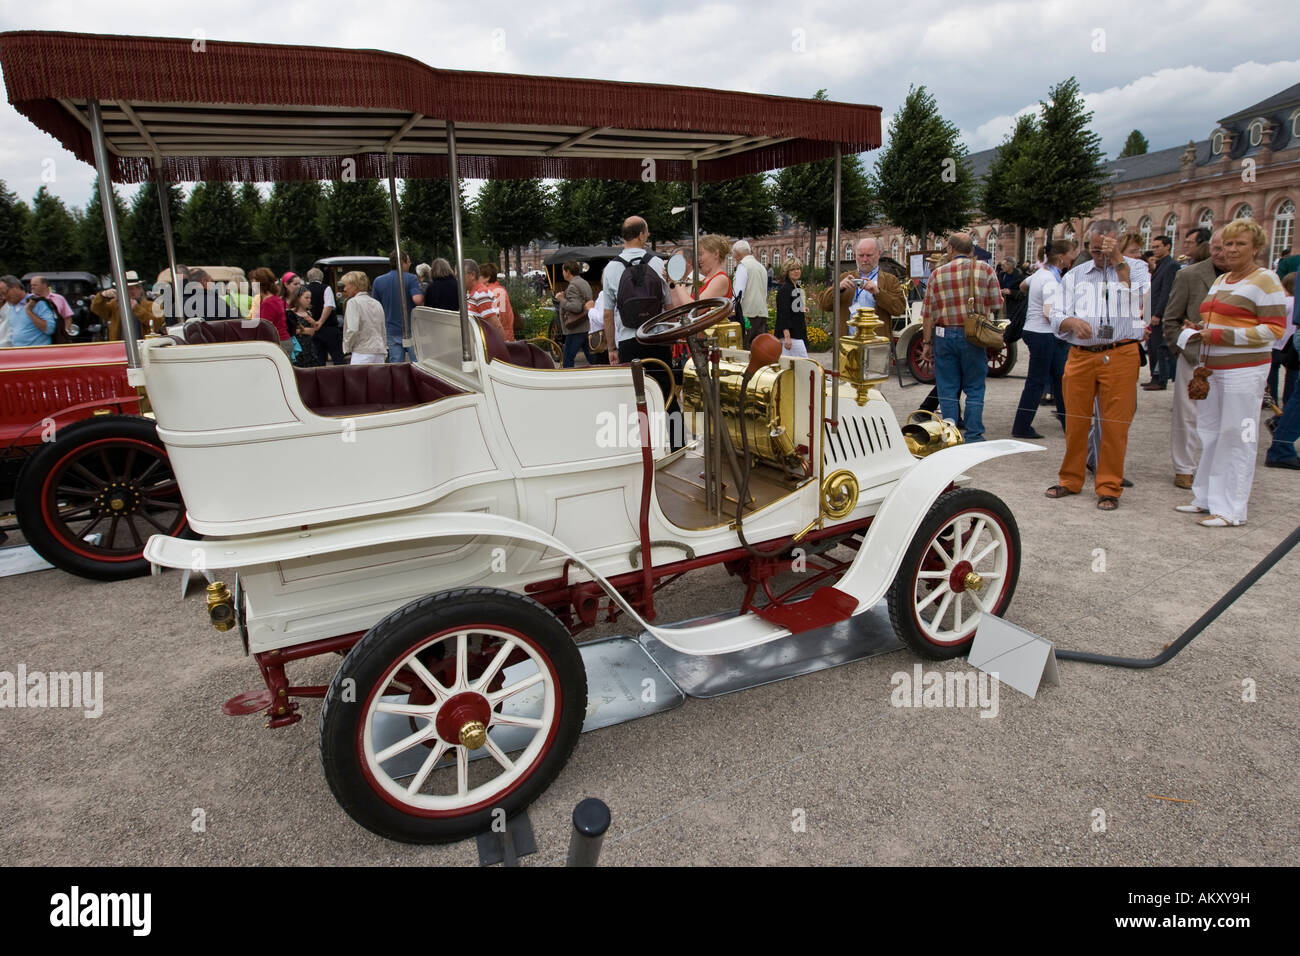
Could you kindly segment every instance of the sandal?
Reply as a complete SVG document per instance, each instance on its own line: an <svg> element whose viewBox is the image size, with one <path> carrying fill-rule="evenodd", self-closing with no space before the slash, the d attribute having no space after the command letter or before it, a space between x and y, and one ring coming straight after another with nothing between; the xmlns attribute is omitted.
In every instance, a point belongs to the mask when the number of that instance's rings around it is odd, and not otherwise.
<svg viewBox="0 0 1300 956"><path fill-rule="evenodd" d="M1174 510L1181 513L1194 514L1203 514L1208 513L1208 509L1197 506L1193 504L1188 504L1186 505L1179 505L1174 507Z"/></svg>
<svg viewBox="0 0 1300 956"><path fill-rule="evenodd" d="M1053 499L1057 499L1072 495L1079 494L1063 485L1058 484L1050 487L1045 493L1046 497Z"/></svg>
<svg viewBox="0 0 1300 956"><path fill-rule="evenodd" d="M1097 503L1097 509L1105 511L1112 511L1117 510L1119 502L1118 498L1114 496L1100 496Z"/></svg>
<svg viewBox="0 0 1300 956"><path fill-rule="evenodd" d="M1217 515L1212 516L1199 522L1201 526L1214 528L1231 527L1237 527L1245 522L1236 522Z"/></svg>

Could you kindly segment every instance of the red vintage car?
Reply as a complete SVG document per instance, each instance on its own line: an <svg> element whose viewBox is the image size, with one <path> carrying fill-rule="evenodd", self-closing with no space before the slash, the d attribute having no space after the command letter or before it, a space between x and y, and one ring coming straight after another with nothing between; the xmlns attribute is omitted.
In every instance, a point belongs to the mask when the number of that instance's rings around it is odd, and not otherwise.
<svg viewBox="0 0 1300 956"><path fill-rule="evenodd" d="M187 534L185 504L145 401L127 381L125 347L121 341L0 349L0 497L13 497L18 524L27 542L46 560L65 571L94 579L115 580L148 573L149 563L141 554L150 534Z"/></svg>

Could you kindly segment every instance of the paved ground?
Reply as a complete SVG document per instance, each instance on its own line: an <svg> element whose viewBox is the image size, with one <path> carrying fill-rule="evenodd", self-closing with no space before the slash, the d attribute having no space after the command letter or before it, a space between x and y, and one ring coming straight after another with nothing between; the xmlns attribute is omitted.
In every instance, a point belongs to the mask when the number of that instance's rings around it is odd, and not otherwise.
<svg viewBox="0 0 1300 956"><path fill-rule="evenodd" d="M1296 740L1300 738L1295 587L1300 555L1292 554L1173 662L1143 673L1062 663L1062 683L1031 700L1003 687L994 719L972 709L897 709L890 706L891 674L911 670L917 658L900 652L711 701L690 701L671 713L585 735L561 777L530 810L541 851L528 862L562 862L570 810L583 795L601 796L614 811L605 864L1290 864L1300 841ZM473 844L427 848L391 844L354 825L329 796L316 752L316 703L305 704L307 719L288 730L266 731L258 718L226 718L218 710L224 699L260 684L254 663L205 623L199 597L179 602L177 573L108 585L46 571L0 579L0 669L104 671L106 704L99 720L64 710L0 710L0 858L16 864L474 864ZM1300 476L1259 468L1247 527L1212 531L1171 510L1190 496L1172 487L1167 451L1171 392L1143 393L1130 442L1129 475L1136 483L1113 515L1096 511L1091 493L1057 502L1041 495L1054 480L1064 441L1053 419L1039 414L1046 452L998 460L975 471L976 482L1009 502L1021 527L1025 560L1009 619L1068 647L1148 657L1173 639L1298 523ZM691 617L736 592L724 574L705 573L673 586L660 608L668 619ZM1021 380L992 381L986 418L991 438L1007 436ZM901 415L921 402L925 388L884 389ZM328 679L333 659L299 672L300 682ZM205 811L205 832L191 829L195 809ZM1254 684L1255 700L1243 700L1243 681Z"/></svg>

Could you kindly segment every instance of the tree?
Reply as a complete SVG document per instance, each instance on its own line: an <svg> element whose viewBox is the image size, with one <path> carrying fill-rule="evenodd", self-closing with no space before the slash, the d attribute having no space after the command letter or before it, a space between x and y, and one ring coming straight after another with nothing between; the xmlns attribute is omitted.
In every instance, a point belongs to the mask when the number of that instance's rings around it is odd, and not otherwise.
<svg viewBox="0 0 1300 956"><path fill-rule="evenodd" d="M533 240L544 236L548 230L551 200L550 191L540 181L533 179L516 180L487 180L473 203L481 236L496 249L515 249L516 271L522 274L521 247Z"/></svg>
<svg viewBox="0 0 1300 956"><path fill-rule="evenodd" d="M807 261L809 270L816 268L816 244L821 228L827 229L828 266L832 267L837 258L831 251L830 235L833 230L834 212L834 159L828 159L785 168L777 173L773 190L776 205L793 219L808 228L810 247ZM841 227L847 231L859 230L869 224L873 218L871 185L858 155L841 157Z"/></svg>
<svg viewBox="0 0 1300 956"><path fill-rule="evenodd" d="M1026 228L1035 228L1045 224L1037 221L1038 212L1029 201L1029 187L1036 175L1035 171L1025 160L1034 140L1039 134L1037 121L1031 113L1018 117L1014 130L999 147L986 175L982 192L981 207L987 218Z"/></svg>
<svg viewBox="0 0 1300 956"><path fill-rule="evenodd" d="M1148 152L1149 145L1147 139L1140 131L1135 129L1131 131L1119 156L1119 158L1142 155Z"/></svg>
<svg viewBox="0 0 1300 956"><path fill-rule="evenodd" d="M391 218L388 193L378 180L364 179L352 182L337 180L329 182L325 189L319 215L319 222L322 238L332 255L360 255L387 254L391 252L392 240Z"/></svg>
<svg viewBox="0 0 1300 956"><path fill-rule="evenodd" d="M109 251L100 190L100 179L96 176L92 193L83 217L78 223L80 246L84 270L98 274L107 274L110 270ZM126 206L113 188L112 199L118 223L124 228L128 215ZM147 273L145 279L152 279Z"/></svg>
<svg viewBox="0 0 1300 956"><path fill-rule="evenodd" d="M262 253L278 263L285 263L290 271L303 271L326 250L321 238L319 218L322 200L321 182L310 180L297 182L276 182L261 209L261 223Z"/></svg>
<svg viewBox="0 0 1300 956"><path fill-rule="evenodd" d="M51 194L43 184L35 195L31 214L26 225L25 240L29 263L34 268L46 271L59 271L75 269L79 260L79 239L76 221L61 200Z"/></svg>
<svg viewBox="0 0 1300 956"><path fill-rule="evenodd" d="M944 233L964 226L969 220L976 198L976 183L966 160L967 152L956 126L942 117L932 96L922 87L910 89L905 102L894 115L889 126L889 145L878 161L872 184L886 218L906 232L917 235L922 246L926 246L930 232Z"/></svg>
<svg viewBox="0 0 1300 956"><path fill-rule="evenodd" d="M193 190L182 214L179 231L179 246L185 249L191 264L220 265L242 265L247 269L260 264L245 258L248 226L244 212L240 207L235 192L229 182L199 182Z"/></svg>
<svg viewBox="0 0 1300 956"><path fill-rule="evenodd" d="M449 180L440 179L409 179L403 181L399 201L399 211L403 244L410 244L412 261L428 261L442 256L450 261L455 259L452 208ZM460 193L462 198L461 213L463 232L471 223L470 212L464 201L464 184L462 180Z"/></svg>
<svg viewBox="0 0 1300 956"><path fill-rule="evenodd" d="M560 246L603 244L621 245L622 224L627 217L637 215L645 218L650 227L652 248L660 240L680 238L689 232L689 213L672 215L671 208L688 204L689 194L681 183L613 180L561 180L554 189L550 220L550 231Z"/></svg>
<svg viewBox="0 0 1300 956"><path fill-rule="evenodd" d="M719 182L702 184L699 191L700 203L700 227L702 232L719 234L734 237L748 237L768 235L777 229L777 218L773 205L772 190L763 174L752 174Z"/></svg>
<svg viewBox="0 0 1300 956"><path fill-rule="evenodd" d="M263 217L263 199L260 192L252 182L244 182L238 191L237 206L238 215L245 228L241 250L241 261L263 261L268 251L262 235Z"/></svg>
<svg viewBox="0 0 1300 956"><path fill-rule="evenodd" d="M0 179L0 274L15 274L21 276L27 269L28 264L25 241L26 229L30 211L14 192L9 191L5 183Z"/></svg>
<svg viewBox="0 0 1300 956"><path fill-rule="evenodd" d="M1103 186L1106 179L1099 136L1088 127L1093 113L1085 112L1077 81L1072 77L1049 90L1049 100L1040 104L1039 135L1032 139L1024 155L1024 161L1034 174L1024 184L1027 207L1034 213L1035 224L1046 226L1049 238L1057 222L1088 215L1103 202Z"/></svg>
<svg viewBox="0 0 1300 956"><path fill-rule="evenodd" d="M142 276L152 277L168 267L166 246L162 223L157 182L147 181L135 195L121 231L126 268L138 271ZM199 264L181 240L179 231L185 214L186 204L180 188L171 182L167 185L169 215L172 226L178 261L189 264Z"/></svg>

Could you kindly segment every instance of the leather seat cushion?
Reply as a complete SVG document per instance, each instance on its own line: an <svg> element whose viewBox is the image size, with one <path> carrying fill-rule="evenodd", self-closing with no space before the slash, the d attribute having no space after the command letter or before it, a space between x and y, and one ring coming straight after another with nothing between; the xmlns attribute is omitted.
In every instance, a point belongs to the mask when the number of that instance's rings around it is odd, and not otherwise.
<svg viewBox="0 0 1300 956"><path fill-rule="evenodd" d="M335 417L406 408L428 403L462 391L413 365L402 364L348 365L294 369L300 395L305 405L316 414Z"/></svg>
<svg viewBox="0 0 1300 956"><path fill-rule="evenodd" d="M191 344L207 344L221 342L244 341L265 341L278 345L280 340L276 328L270 321L262 319L254 326L246 326L243 319L205 321L197 320L186 323L184 327L185 342Z"/></svg>

